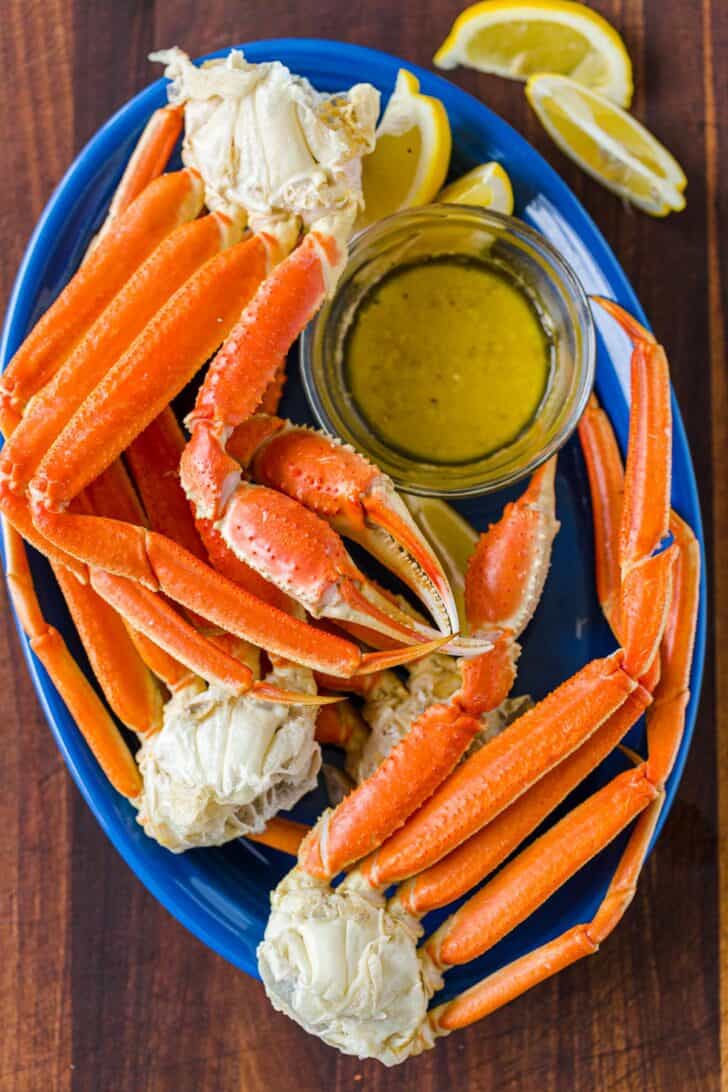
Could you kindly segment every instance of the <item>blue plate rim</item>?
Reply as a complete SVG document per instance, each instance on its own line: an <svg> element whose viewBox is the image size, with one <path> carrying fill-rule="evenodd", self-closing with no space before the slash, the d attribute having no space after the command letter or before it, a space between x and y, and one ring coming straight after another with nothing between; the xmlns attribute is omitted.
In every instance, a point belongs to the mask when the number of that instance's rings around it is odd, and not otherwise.
<svg viewBox="0 0 728 1092"><path fill-rule="evenodd" d="M312 68L308 51L318 50L319 59L333 64L336 59L349 58L349 68L359 63L366 79L366 65L390 69L393 64L411 71L446 102L454 98L484 116L490 129L508 140L527 143L529 152L567 202L574 202L590 228L599 250L597 265L608 264L611 276L619 282L621 295L639 318L647 323L645 314L620 264L595 222L557 172L521 134L474 96L435 73L378 49L333 40L300 37L258 40L204 54L198 61L223 56L232 48L243 49L252 60L265 60L284 52L293 68L292 54L304 53L306 68ZM112 154L121 131L125 134L141 126L157 104L167 80L154 81L126 103L97 130L76 157L52 193L30 237L10 295L0 342L0 358L3 368L9 359L9 346L19 340L26 328L30 309L23 297L31 294L36 270L43 260L42 242L46 234L64 223L74 203L77 192L87 186L96 169L95 164ZM257 978L257 967L207 925L192 894L159 878L126 835L117 814L106 811L85 780L73 751L76 741L67 740L52 708L51 695L58 697L45 671L32 652L16 617L15 622L36 694L68 769L104 833L151 894L197 938L235 965ZM691 695L683 740L666 788L666 798L649 846L651 852L669 814L691 745L703 680L707 625L707 589L704 534L695 473L682 418L673 391L674 442L686 455L684 487L697 518L692 523L700 547L701 563L700 604L691 677Z"/></svg>

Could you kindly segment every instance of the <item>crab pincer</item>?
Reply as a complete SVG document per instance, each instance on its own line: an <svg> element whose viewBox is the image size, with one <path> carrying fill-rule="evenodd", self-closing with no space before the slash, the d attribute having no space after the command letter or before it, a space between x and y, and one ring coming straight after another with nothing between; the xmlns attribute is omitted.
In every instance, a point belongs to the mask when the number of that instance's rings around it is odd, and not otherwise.
<svg viewBox="0 0 728 1092"><path fill-rule="evenodd" d="M362 543L411 585L432 609L441 632L451 633L457 618L452 595L440 563L407 512L388 479L357 454L319 434L291 426L279 420L252 417L293 340L325 299L328 279L339 271L344 256L337 239L312 232L268 277L232 331L209 370L188 423L192 434L180 464L181 479L199 520L211 520L234 556L298 601L312 614L358 624L409 644L435 638L438 632L418 625L356 567L339 538L338 530ZM242 480L241 455L252 471L257 484ZM296 459L290 474L283 471L284 463Z"/></svg>
<svg viewBox="0 0 728 1092"><path fill-rule="evenodd" d="M273 896L273 913L258 959L272 1003L340 1049L393 1064L432 1045L436 1038L481 1017L580 957L595 952L628 907L662 802L664 785L682 730L699 583L697 557L689 531L673 516L673 544L660 551L669 515L669 387L666 369L650 335L610 305L635 342L632 360L634 392L625 495L631 499L620 508L619 584L615 587L622 649L590 663L455 768L408 817L401 811L394 831L382 840L380 803L389 804L388 769L401 781L412 734L404 737L377 772L316 825L300 844L298 865ZM488 951L636 819L614 879L593 918L484 979L465 993L428 1012L428 1004L448 968ZM420 915L455 898L501 863L622 737L647 707L649 756L593 794L507 864L418 948ZM357 921L357 945L338 949L337 972L324 984L306 979L297 951L310 967L317 951L317 922L326 922L326 936L332 944L351 914ZM390 948L407 974L387 980L363 994L350 991L365 954L385 936L382 959ZM649 727L652 696L641 681L656 678L654 664L661 648L663 662L655 696L661 695L660 712ZM327 884L343 868L349 873L335 890ZM409 770L416 771L421 757L413 746ZM406 881L388 901L387 887Z"/></svg>
<svg viewBox="0 0 728 1092"><path fill-rule="evenodd" d="M239 425L231 436L228 446L256 482L285 493L325 520L341 535L358 543L409 586L428 608L442 632L456 632L459 627L457 611L447 578L439 561L412 518L389 478L362 455L335 438L313 429L297 426L278 417L258 415Z"/></svg>

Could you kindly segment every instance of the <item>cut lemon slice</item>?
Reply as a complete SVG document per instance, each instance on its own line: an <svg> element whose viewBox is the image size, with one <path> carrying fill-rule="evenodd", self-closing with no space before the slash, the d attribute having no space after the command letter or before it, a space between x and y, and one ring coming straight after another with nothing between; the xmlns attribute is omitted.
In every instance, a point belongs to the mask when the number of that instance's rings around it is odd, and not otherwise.
<svg viewBox="0 0 728 1092"><path fill-rule="evenodd" d="M654 216L663 216L686 207L682 192L688 181L674 157L634 118L604 98L565 77L544 74L531 77L526 88L528 100L549 134L563 152L606 187Z"/></svg>
<svg viewBox="0 0 728 1092"><path fill-rule="evenodd" d="M402 209L423 205L432 201L442 186L448 170L451 150L451 132L445 108L439 100L419 93L419 81L407 70L400 68L394 90L378 127L375 151L362 159L362 182L365 206L356 223L359 229Z"/></svg>
<svg viewBox="0 0 728 1092"><path fill-rule="evenodd" d="M514 206L513 190L507 173L498 162L489 162L478 166L443 189L438 196L438 202L479 206L486 209L493 210L508 215L512 214Z"/></svg>
<svg viewBox="0 0 728 1092"><path fill-rule="evenodd" d="M475 529L446 502L438 498L402 494L406 504L416 523L433 547L443 566L453 591L463 634L468 632L464 600L464 581L468 562L476 546L479 537Z"/></svg>
<svg viewBox="0 0 728 1092"><path fill-rule="evenodd" d="M567 75L584 85L605 95L622 107L629 107L633 88L631 62L623 41L615 29L602 17L583 4L561 0L486 0L466 9L456 20L447 38L434 57L434 63L442 68L452 68L460 64L505 77L524 80L536 72Z"/></svg>

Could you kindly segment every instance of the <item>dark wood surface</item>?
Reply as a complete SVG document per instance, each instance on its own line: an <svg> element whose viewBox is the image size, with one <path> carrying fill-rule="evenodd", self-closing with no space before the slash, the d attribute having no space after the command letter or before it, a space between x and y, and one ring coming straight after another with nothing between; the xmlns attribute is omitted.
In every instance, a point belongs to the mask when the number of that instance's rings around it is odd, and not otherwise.
<svg viewBox="0 0 728 1092"><path fill-rule="evenodd" d="M627 209L558 154L528 109L520 86L459 69L453 79L486 101L539 148L573 188L613 246L668 351L696 466L712 563L710 655L693 747L675 805L628 916L597 958L579 964L478 1026L442 1042L437 1050L394 1071L339 1056L269 1009L262 989L209 952L156 904L106 841L65 770L36 702L7 609L0 630L0 676L3 785L0 795L0 1089L124 1092L246 1089L255 1092L358 1089L441 1090L452 1087L549 1092L712 1091L720 1087L721 983L728 941L718 893L728 890L717 834L728 818L728 804L718 788L728 775L728 563L723 541L728 533L728 398L725 367L725 265L719 244L726 231L728 4L721 0L602 0L593 5L614 21L626 38L636 69L635 112L673 149L689 176L687 212L659 222ZM0 242L0 289L5 300L30 232L48 196L76 152L106 117L153 77L145 56L152 48L178 43L194 55L246 39L290 35L338 38L382 48L428 66L462 0L265 0L4 0L0 6Z"/></svg>

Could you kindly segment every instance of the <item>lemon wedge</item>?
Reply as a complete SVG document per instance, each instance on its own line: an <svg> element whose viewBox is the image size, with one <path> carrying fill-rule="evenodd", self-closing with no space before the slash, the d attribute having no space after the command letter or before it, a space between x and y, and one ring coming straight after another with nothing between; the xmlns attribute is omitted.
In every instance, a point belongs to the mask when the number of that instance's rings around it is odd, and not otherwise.
<svg viewBox="0 0 728 1092"><path fill-rule="evenodd" d="M365 206L355 226L360 229L399 210L427 204L433 200L443 184L448 171L452 141L447 113L439 100L419 93L419 82L413 74L400 68L393 92L377 130L375 150L362 160L362 183Z"/></svg>
<svg viewBox="0 0 728 1092"><path fill-rule="evenodd" d="M438 202L479 206L486 209L493 210L508 215L512 214L514 206L513 192L509 177L503 167L498 162L489 162L476 167L443 189L438 196Z"/></svg>
<svg viewBox="0 0 728 1092"><path fill-rule="evenodd" d="M467 565L479 538L475 529L446 502L438 498L401 494L416 523L433 547L442 564L453 591L461 626L461 632L467 633L467 624L464 600L464 584Z"/></svg>
<svg viewBox="0 0 728 1092"><path fill-rule="evenodd" d="M529 102L549 134L563 152L606 187L652 215L661 216L686 207L682 191L688 182L678 162L639 122L605 98L565 77L544 74L533 76L527 83L526 92Z"/></svg>
<svg viewBox="0 0 728 1092"><path fill-rule="evenodd" d="M602 17L583 4L564 0L485 0L466 9L456 20L447 38L434 57L436 66L449 69L461 64L508 78L524 80L536 72L567 75L582 84L603 94L622 107L629 107L633 91L631 62L623 41L615 29Z"/></svg>

